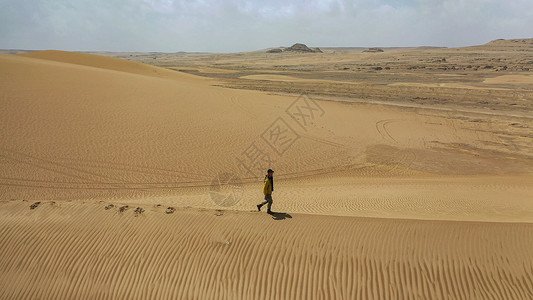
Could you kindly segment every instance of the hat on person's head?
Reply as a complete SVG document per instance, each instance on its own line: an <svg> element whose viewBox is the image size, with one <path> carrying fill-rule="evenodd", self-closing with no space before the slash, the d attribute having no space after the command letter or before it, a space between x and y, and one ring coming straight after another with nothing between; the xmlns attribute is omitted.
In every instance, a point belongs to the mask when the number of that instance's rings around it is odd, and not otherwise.
<svg viewBox="0 0 533 300"><path fill-rule="evenodd" d="M268 169L267 172L269 173L273 173L275 172L271 169Z"/></svg>

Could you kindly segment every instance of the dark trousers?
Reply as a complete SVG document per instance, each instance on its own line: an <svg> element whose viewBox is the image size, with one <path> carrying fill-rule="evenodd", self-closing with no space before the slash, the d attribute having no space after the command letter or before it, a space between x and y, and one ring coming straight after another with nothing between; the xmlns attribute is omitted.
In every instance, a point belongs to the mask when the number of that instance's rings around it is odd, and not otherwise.
<svg viewBox="0 0 533 300"><path fill-rule="evenodd" d="M266 204L268 204L267 207L268 210L271 210L272 202L273 204L272 196L271 194L267 194L266 196L265 194L265 201L260 204L262 206Z"/></svg>

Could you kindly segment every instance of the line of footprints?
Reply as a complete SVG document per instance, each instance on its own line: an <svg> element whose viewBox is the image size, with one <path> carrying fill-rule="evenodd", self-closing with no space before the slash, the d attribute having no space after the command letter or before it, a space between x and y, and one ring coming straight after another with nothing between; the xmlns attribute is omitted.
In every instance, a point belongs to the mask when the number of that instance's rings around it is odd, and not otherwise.
<svg viewBox="0 0 533 300"><path fill-rule="evenodd" d="M145 211L142 207L136 207L134 211L135 217L142 215ZM126 205L118 207L118 211L121 213L123 213L130 209L130 207ZM32 210L36 209L42 203L39 201L31 204L29 208ZM169 206L165 211L166 214L172 214L177 210L173 207ZM104 207L105 210L109 210L114 208L117 207L113 204L109 204ZM216 216L222 216L223 212L220 210L216 210ZM50 202L51 206L57 204L53 201ZM157 204L156 206L161 208L161 204Z"/></svg>

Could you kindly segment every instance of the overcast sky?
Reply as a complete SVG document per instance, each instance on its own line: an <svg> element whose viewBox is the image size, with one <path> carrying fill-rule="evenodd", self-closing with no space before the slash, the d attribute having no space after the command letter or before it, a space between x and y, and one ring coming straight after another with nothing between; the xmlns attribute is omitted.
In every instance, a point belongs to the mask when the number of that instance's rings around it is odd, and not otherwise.
<svg viewBox="0 0 533 300"><path fill-rule="evenodd" d="M362 47L383 46L464 46L482 44L498 38L512 38L533 37L533 0L307 0L255 0L249 1L179 0L0 0L0 49L42 49L132 51L158 51L167 52L190 51L229 52L257 50L277 46L289 46L299 41L310 46L358 46Z"/></svg>

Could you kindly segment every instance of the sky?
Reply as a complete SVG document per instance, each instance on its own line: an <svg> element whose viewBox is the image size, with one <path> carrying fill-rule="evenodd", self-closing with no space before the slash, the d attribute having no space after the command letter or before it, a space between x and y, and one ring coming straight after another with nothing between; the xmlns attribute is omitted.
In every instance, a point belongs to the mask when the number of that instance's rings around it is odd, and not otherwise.
<svg viewBox="0 0 533 300"><path fill-rule="evenodd" d="M181 0L0 0L0 49L30 49L35 50L52 49L78 51L89 51L230 52L250 51L280 46L289 46L298 42L312 47L382 47L409 46L436 46L457 47L483 44L495 39L533 38L533 0L306 0L253 0L249 1Z"/></svg>

